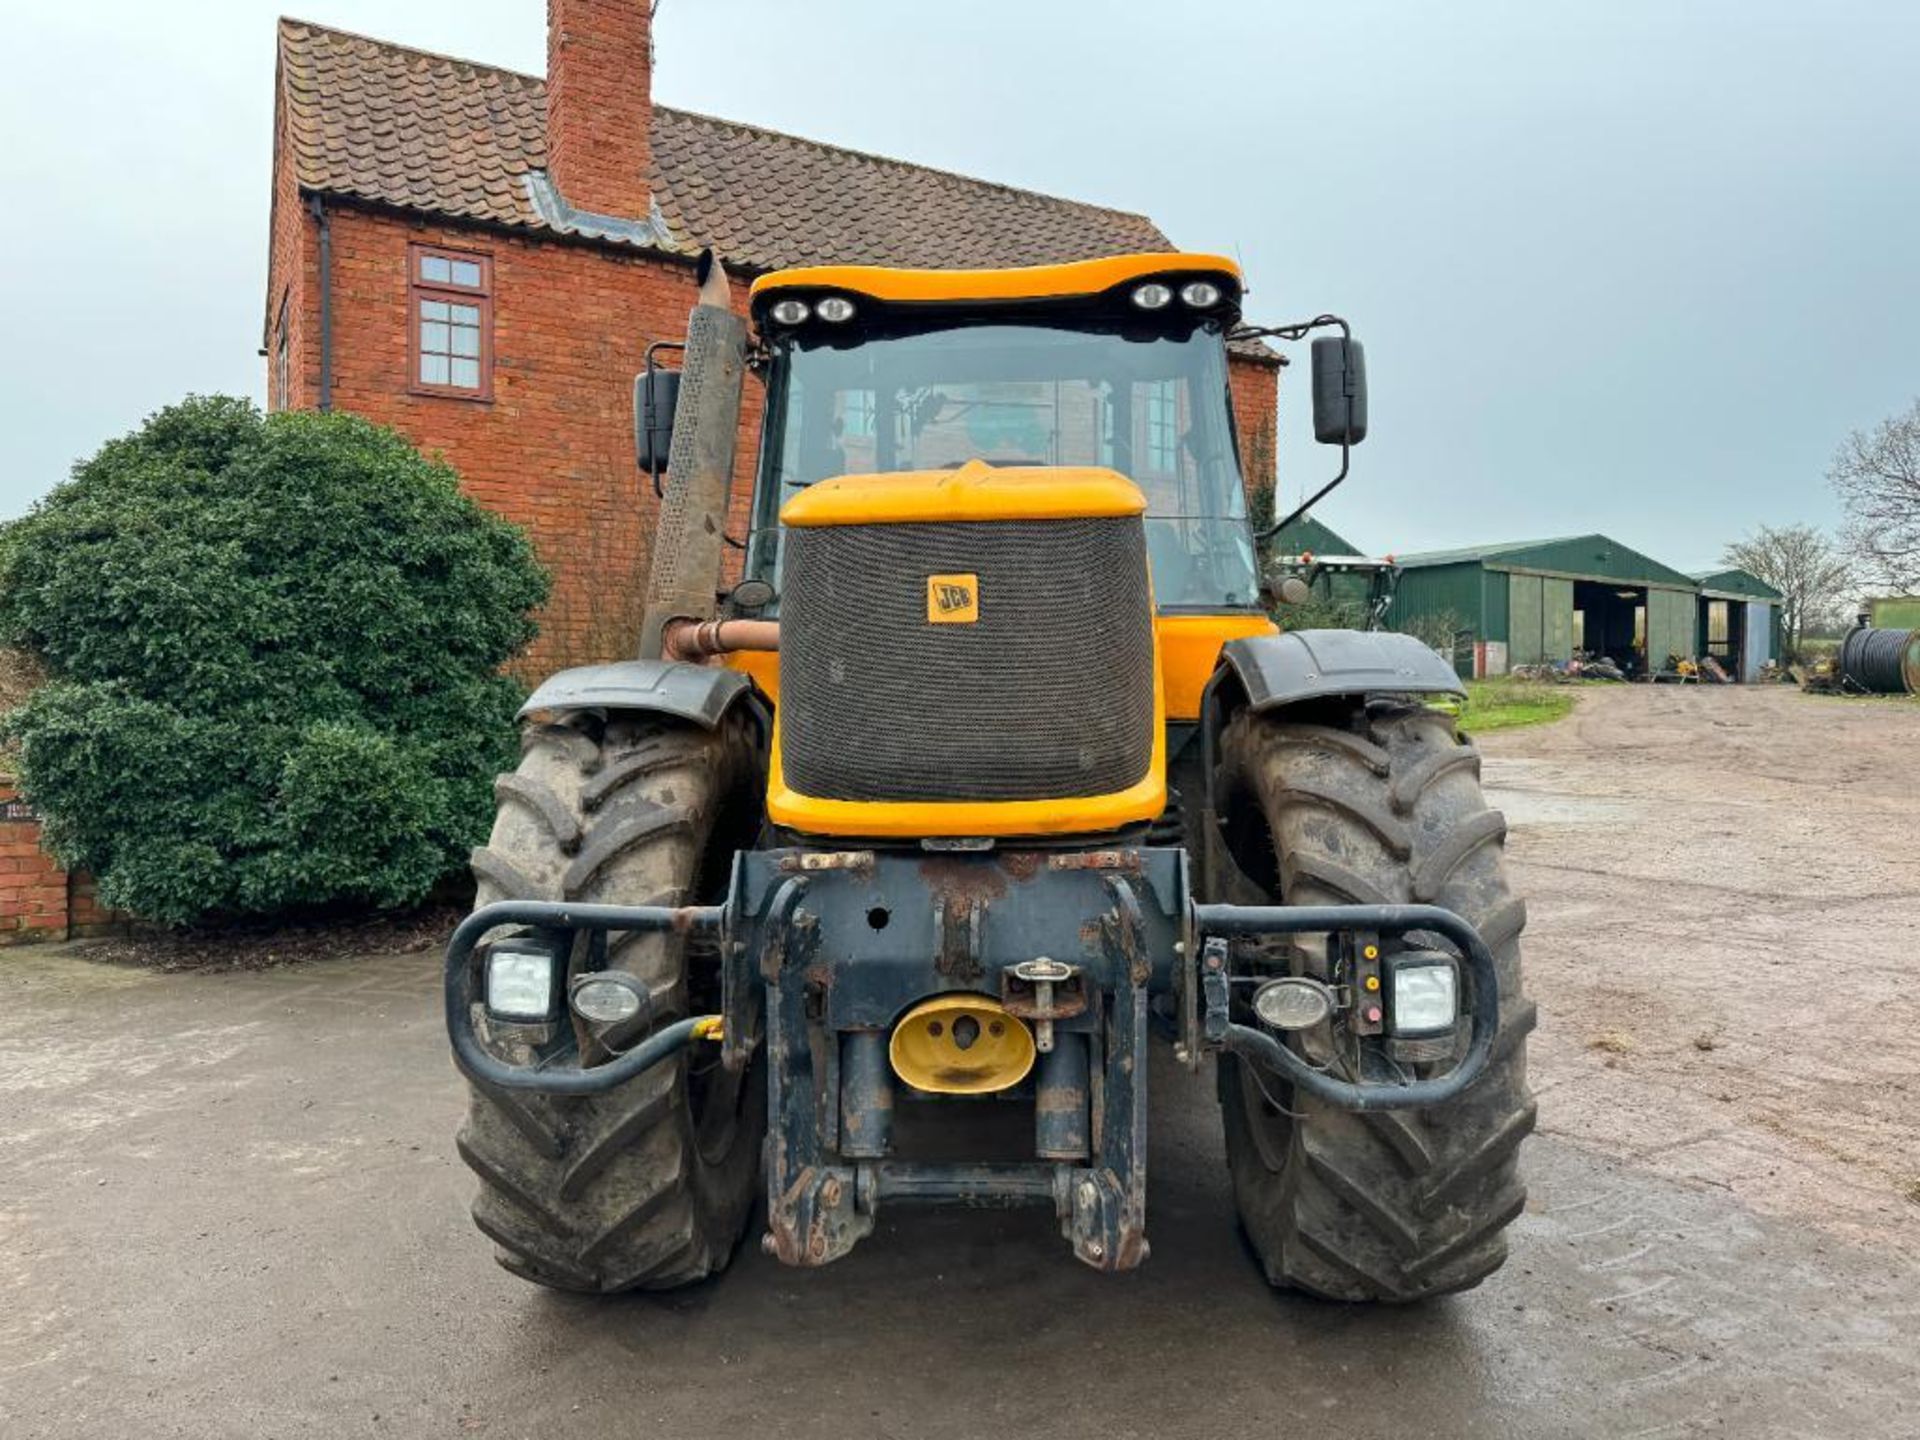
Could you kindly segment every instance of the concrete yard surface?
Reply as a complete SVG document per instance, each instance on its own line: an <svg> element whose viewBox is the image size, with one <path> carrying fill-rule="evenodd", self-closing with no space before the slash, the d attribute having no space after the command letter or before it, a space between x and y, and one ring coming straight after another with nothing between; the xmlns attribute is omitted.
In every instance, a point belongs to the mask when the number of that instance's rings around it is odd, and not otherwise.
<svg viewBox="0 0 1920 1440"><path fill-rule="evenodd" d="M1912 1437L1920 1425L1920 1047L1910 981L1920 917L1920 823L1910 778L1920 707L1815 701L1786 691L1623 688L1585 694L1569 721L1487 738L1485 780L1513 822L1510 855L1531 908L1526 961L1542 1017L1531 1053L1542 1127L1523 1153L1531 1193L1507 1269L1473 1293L1410 1310L1339 1307L1270 1292L1240 1243L1233 1218L1210 1079L1154 1066L1149 1265L1123 1278L1083 1270L1041 1212L892 1212L847 1261L819 1272L782 1270L750 1240L720 1281L674 1295L592 1300L541 1293L499 1270L464 1214L471 1185L451 1146L464 1101L440 1024L435 956L375 956L241 974L165 974L99 965L74 946L0 955L0 1436L67 1437L985 1436Z"/></svg>

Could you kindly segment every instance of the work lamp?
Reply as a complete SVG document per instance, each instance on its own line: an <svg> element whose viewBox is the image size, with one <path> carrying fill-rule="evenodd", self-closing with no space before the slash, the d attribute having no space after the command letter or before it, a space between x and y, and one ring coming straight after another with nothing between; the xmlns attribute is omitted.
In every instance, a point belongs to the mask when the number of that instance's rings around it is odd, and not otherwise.
<svg viewBox="0 0 1920 1440"><path fill-rule="evenodd" d="M486 1008L492 1018L517 1023L543 1023L556 1017L558 993L555 978L558 956L531 938L499 941L488 947L485 958Z"/></svg>
<svg viewBox="0 0 1920 1440"><path fill-rule="evenodd" d="M1412 951L1386 957L1385 964L1389 1003L1388 1028L1395 1038L1424 1038L1442 1036L1452 1031L1458 1018L1459 1004L1458 968L1453 956L1433 951Z"/></svg>
<svg viewBox="0 0 1920 1440"><path fill-rule="evenodd" d="M1284 976L1266 982L1253 993L1252 1006L1258 1018L1270 1028L1283 1031L1295 1031L1307 1029L1326 1020L1334 1008L1333 995L1319 981L1303 976Z"/></svg>
<svg viewBox="0 0 1920 1440"><path fill-rule="evenodd" d="M636 977L621 971L603 971L577 977L572 986L571 1004L575 1013L588 1022L602 1026L619 1024L637 1017L650 999L648 991Z"/></svg>

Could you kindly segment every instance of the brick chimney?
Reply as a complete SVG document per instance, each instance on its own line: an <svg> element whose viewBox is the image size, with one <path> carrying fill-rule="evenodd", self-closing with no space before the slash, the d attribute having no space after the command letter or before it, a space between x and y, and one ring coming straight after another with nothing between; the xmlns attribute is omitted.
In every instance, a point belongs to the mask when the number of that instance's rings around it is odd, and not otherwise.
<svg viewBox="0 0 1920 1440"><path fill-rule="evenodd" d="M650 210L651 39L650 0L548 0L547 146L549 175L563 200L577 210L630 219L646 219Z"/></svg>

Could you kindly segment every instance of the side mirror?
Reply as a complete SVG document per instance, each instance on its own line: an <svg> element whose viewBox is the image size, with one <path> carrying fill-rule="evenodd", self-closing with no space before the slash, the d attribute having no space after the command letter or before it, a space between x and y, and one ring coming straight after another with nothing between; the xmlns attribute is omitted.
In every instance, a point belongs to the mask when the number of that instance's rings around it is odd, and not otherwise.
<svg viewBox="0 0 1920 1440"><path fill-rule="evenodd" d="M666 473L681 378L679 371L652 368L650 363L649 369L634 380L634 432L637 461L641 470L657 478Z"/></svg>
<svg viewBox="0 0 1920 1440"><path fill-rule="evenodd" d="M1359 341L1341 336L1316 337L1311 344L1312 385L1315 439L1322 444L1357 445L1367 436L1367 397L1364 348Z"/></svg>

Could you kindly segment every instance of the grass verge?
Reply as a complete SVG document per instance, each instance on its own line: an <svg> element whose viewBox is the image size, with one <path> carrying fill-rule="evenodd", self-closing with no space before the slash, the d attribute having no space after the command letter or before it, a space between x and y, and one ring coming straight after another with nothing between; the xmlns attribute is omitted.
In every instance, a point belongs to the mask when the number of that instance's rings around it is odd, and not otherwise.
<svg viewBox="0 0 1920 1440"><path fill-rule="evenodd" d="M1446 707L1457 713L1460 729L1477 734L1550 722L1564 717L1573 708L1575 687L1528 681L1499 678L1466 681L1468 694L1464 703L1456 701Z"/></svg>

